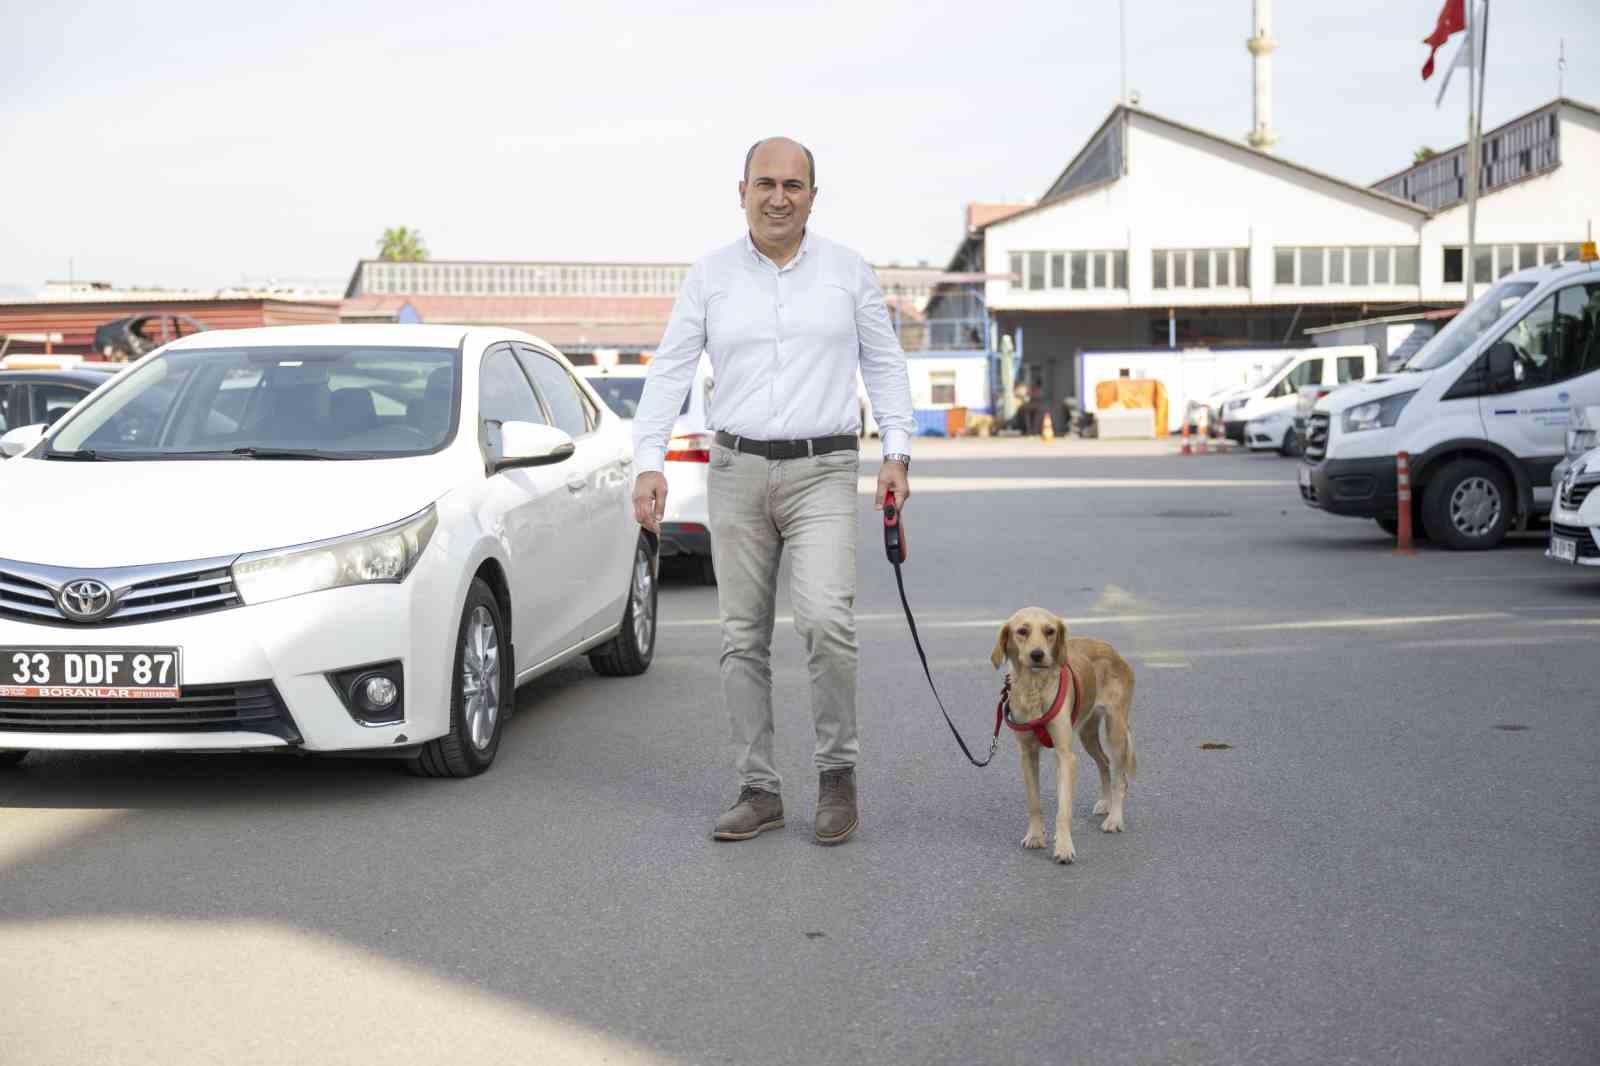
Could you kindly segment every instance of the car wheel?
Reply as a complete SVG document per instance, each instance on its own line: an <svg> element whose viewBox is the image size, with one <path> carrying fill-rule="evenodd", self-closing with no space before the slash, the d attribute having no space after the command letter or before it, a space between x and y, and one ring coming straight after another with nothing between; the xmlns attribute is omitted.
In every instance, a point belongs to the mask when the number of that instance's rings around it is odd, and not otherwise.
<svg viewBox="0 0 1600 1066"><path fill-rule="evenodd" d="M1452 550L1482 550L1495 547L1502 541L1509 527L1512 508L1511 489L1503 473L1483 460L1463 459L1450 463L1430 481L1425 491L1422 511L1423 525L1432 541Z"/></svg>
<svg viewBox="0 0 1600 1066"><path fill-rule="evenodd" d="M0 751L0 769L10 768L19 765L30 753L26 750L19 750L9 749Z"/></svg>
<svg viewBox="0 0 1600 1066"><path fill-rule="evenodd" d="M709 555L696 557L697 569L696 573L699 583L709 586L717 585L717 580L713 558Z"/></svg>
<svg viewBox="0 0 1600 1066"><path fill-rule="evenodd" d="M427 743L408 765L420 777L471 777L486 771L494 761L504 726L514 703L509 638L499 605L485 581L476 578L469 589L458 633L453 660L449 733Z"/></svg>
<svg viewBox="0 0 1600 1066"><path fill-rule="evenodd" d="M1289 428L1286 432L1279 450L1280 454L1287 457L1292 457L1300 455L1302 450L1298 435L1295 429Z"/></svg>
<svg viewBox="0 0 1600 1066"><path fill-rule="evenodd" d="M656 636L657 593L657 558L655 550L647 539L642 536L638 540L630 575L627 603L620 633L588 654L595 672L609 676L635 676L647 671L652 658Z"/></svg>

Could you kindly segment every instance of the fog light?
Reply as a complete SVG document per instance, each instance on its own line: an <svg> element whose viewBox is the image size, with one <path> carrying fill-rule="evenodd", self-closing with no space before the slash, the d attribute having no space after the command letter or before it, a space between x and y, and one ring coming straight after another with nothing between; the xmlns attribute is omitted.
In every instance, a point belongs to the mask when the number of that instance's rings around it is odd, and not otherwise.
<svg viewBox="0 0 1600 1066"><path fill-rule="evenodd" d="M374 676L366 679L361 690L361 700L370 709L380 711L389 709L398 697L398 688L390 678L383 676Z"/></svg>

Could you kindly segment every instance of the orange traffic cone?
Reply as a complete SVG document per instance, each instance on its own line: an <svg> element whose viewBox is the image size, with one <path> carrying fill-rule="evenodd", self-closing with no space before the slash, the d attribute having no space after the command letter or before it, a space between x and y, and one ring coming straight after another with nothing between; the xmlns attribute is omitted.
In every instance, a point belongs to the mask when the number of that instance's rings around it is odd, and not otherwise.
<svg viewBox="0 0 1600 1066"><path fill-rule="evenodd" d="M1190 442L1190 430L1188 422L1186 418L1183 424L1181 433L1182 441L1181 454L1186 456L1194 454Z"/></svg>
<svg viewBox="0 0 1600 1066"><path fill-rule="evenodd" d="M1051 414L1047 412L1044 417L1041 432L1041 439L1046 442L1055 440L1055 433Z"/></svg>

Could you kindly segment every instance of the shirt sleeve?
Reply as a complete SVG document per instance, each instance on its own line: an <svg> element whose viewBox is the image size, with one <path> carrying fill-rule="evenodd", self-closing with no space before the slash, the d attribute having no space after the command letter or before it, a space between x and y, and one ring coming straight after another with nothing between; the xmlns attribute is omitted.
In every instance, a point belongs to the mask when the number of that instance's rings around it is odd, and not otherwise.
<svg viewBox="0 0 1600 1066"><path fill-rule="evenodd" d="M860 368L885 453L909 453L909 442L915 427L906 358L892 326L880 284L869 264L857 258L856 313Z"/></svg>
<svg viewBox="0 0 1600 1066"><path fill-rule="evenodd" d="M698 361L704 349L706 336L703 266L697 263L689 272L678 295L662 341L651 361L644 388L633 422L633 433L636 472L662 471L671 430L693 381Z"/></svg>

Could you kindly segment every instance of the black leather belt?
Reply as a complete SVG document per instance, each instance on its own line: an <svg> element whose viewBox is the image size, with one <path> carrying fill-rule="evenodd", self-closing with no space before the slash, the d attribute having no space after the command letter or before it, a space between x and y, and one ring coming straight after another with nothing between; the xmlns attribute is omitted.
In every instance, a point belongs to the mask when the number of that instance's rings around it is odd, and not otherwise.
<svg viewBox="0 0 1600 1066"><path fill-rule="evenodd" d="M859 440L855 435L849 434L794 440L759 440L737 436L723 431L717 431L715 437L718 444L746 453L761 456L770 460L794 459L846 450L859 450Z"/></svg>

